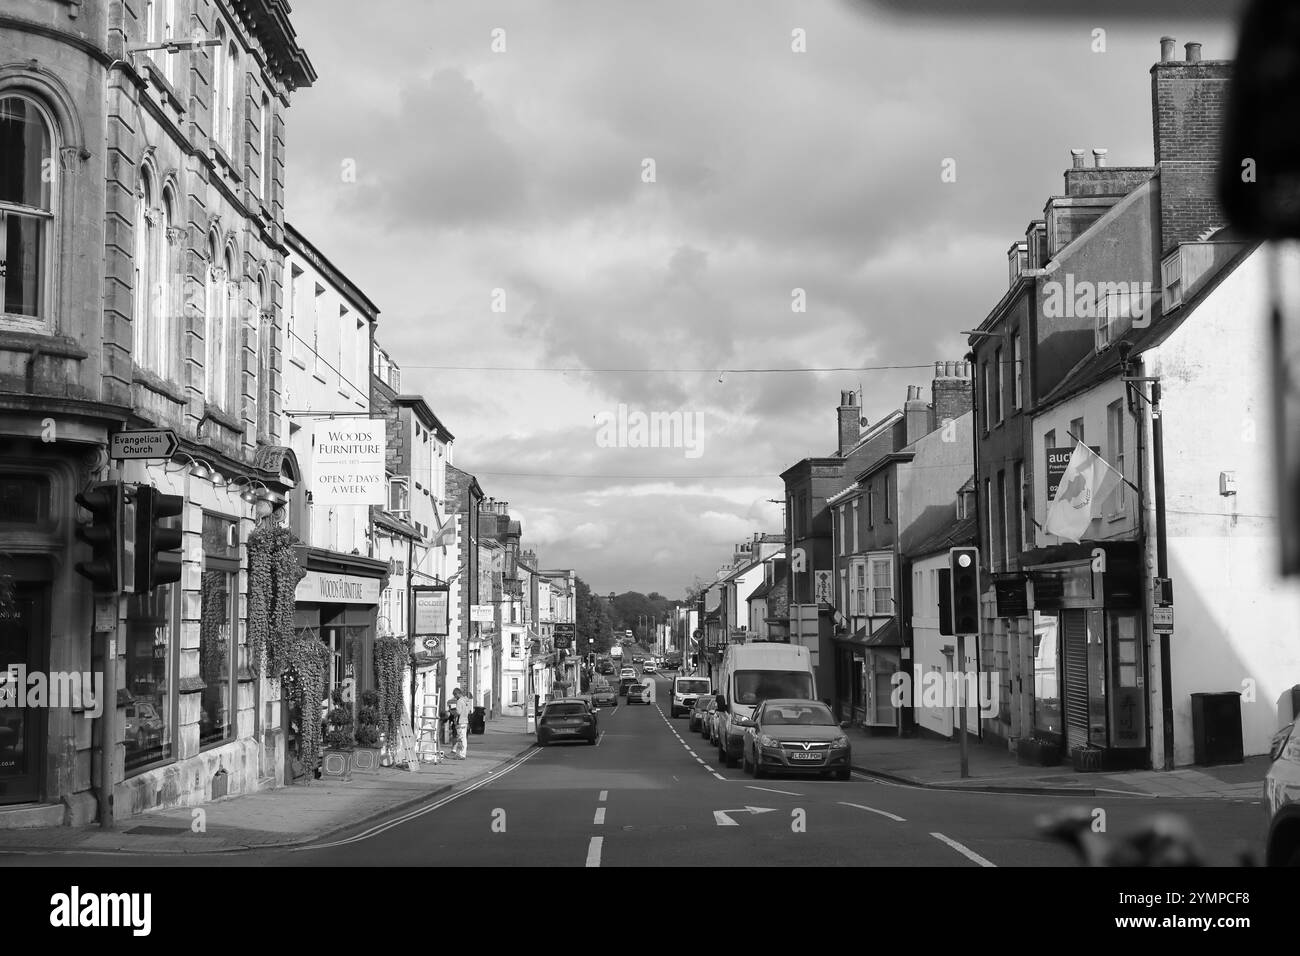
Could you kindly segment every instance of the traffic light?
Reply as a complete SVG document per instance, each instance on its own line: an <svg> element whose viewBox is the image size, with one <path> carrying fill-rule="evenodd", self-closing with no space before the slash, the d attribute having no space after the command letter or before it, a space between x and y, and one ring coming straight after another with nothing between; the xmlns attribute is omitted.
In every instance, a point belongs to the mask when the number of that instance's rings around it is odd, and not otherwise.
<svg viewBox="0 0 1300 956"><path fill-rule="evenodd" d="M151 486L139 485L136 496L135 593L145 594L162 585L179 581L182 573L182 558L180 553L182 530L160 524L165 519L178 516L183 512L184 500L182 496L163 494Z"/></svg>
<svg viewBox="0 0 1300 956"><path fill-rule="evenodd" d="M94 591L100 593L118 593L121 589L123 534L124 490L121 481L99 483L91 489L77 495L75 501L92 514L92 524L76 528L76 537L92 546L92 560L75 564L75 570L93 583Z"/></svg>
<svg viewBox="0 0 1300 956"><path fill-rule="evenodd" d="M958 635L979 634L980 599L979 550L972 547L960 547L950 549L952 631Z"/></svg>

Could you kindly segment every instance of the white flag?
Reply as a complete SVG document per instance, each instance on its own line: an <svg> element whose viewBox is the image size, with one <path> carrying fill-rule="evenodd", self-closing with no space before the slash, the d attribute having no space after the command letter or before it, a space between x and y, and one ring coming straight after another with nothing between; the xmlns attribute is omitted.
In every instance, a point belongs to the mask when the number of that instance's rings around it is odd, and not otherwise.
<svg viewBox="0 0 1300 956"><path fill-rule="evenodd" d="M1078 442L1057 488L1055 498L1050 502L1044 531L1079 544L1091 521L1102 515L1101 507L1118 486L1123 476L1083 443Z"/></svg>
<svg viewBox="0 0 1300 956"><path fill-rule="evenodd" d="M449 515L433 537L431 544L432 547L447 547L454 543L456 535L456 525L455 516Z"/></svg>

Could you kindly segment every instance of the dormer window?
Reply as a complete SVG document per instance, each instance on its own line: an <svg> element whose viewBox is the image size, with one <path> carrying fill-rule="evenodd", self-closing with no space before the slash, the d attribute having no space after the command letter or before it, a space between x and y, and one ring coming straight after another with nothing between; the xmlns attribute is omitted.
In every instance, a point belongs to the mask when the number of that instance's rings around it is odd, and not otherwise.
<svg viewBox="0 0 1300 956"><path fill-rule="evenodd" d="M1113 324L1118 312L1117 303L1112 301L1112 295L1098 298L1095 311L1095 346L1097 353L1106 350L1112 343Z"/></svg>

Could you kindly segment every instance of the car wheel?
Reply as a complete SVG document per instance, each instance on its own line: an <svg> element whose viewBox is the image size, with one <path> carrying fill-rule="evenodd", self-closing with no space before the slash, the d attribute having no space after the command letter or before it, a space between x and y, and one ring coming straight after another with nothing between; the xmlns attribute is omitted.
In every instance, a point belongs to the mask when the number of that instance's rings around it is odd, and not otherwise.
<svg viewBox="0 0 1300 956"><path fill-rule="evenodd" d="M851 768L845 767L836 772L835 779L842 782L851 780Z"/></svg>
<svg viewBox="0 0 1300 956"><path fill-rule="evenodd" d="M756 752L755 757L753 775L756 780L765 778L767 776L767 772L760 762L760 758Z"/></svg>

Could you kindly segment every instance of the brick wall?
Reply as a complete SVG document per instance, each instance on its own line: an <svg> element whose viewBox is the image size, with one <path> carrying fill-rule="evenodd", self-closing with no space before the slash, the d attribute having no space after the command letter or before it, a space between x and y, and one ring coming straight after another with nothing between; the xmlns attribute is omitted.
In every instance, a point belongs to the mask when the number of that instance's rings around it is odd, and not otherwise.
<svg viewBox="0 0 1300 956"><path fill-rule="evenodd" d="M1226 223L1216 197L1216 181L1223 122L1227 105L1232 61L1173 61L1158 63L1151 70L1155 158L1160 171L1161 255L1166 254L1180 242L1194 239L1207 230Z"/></svg>

